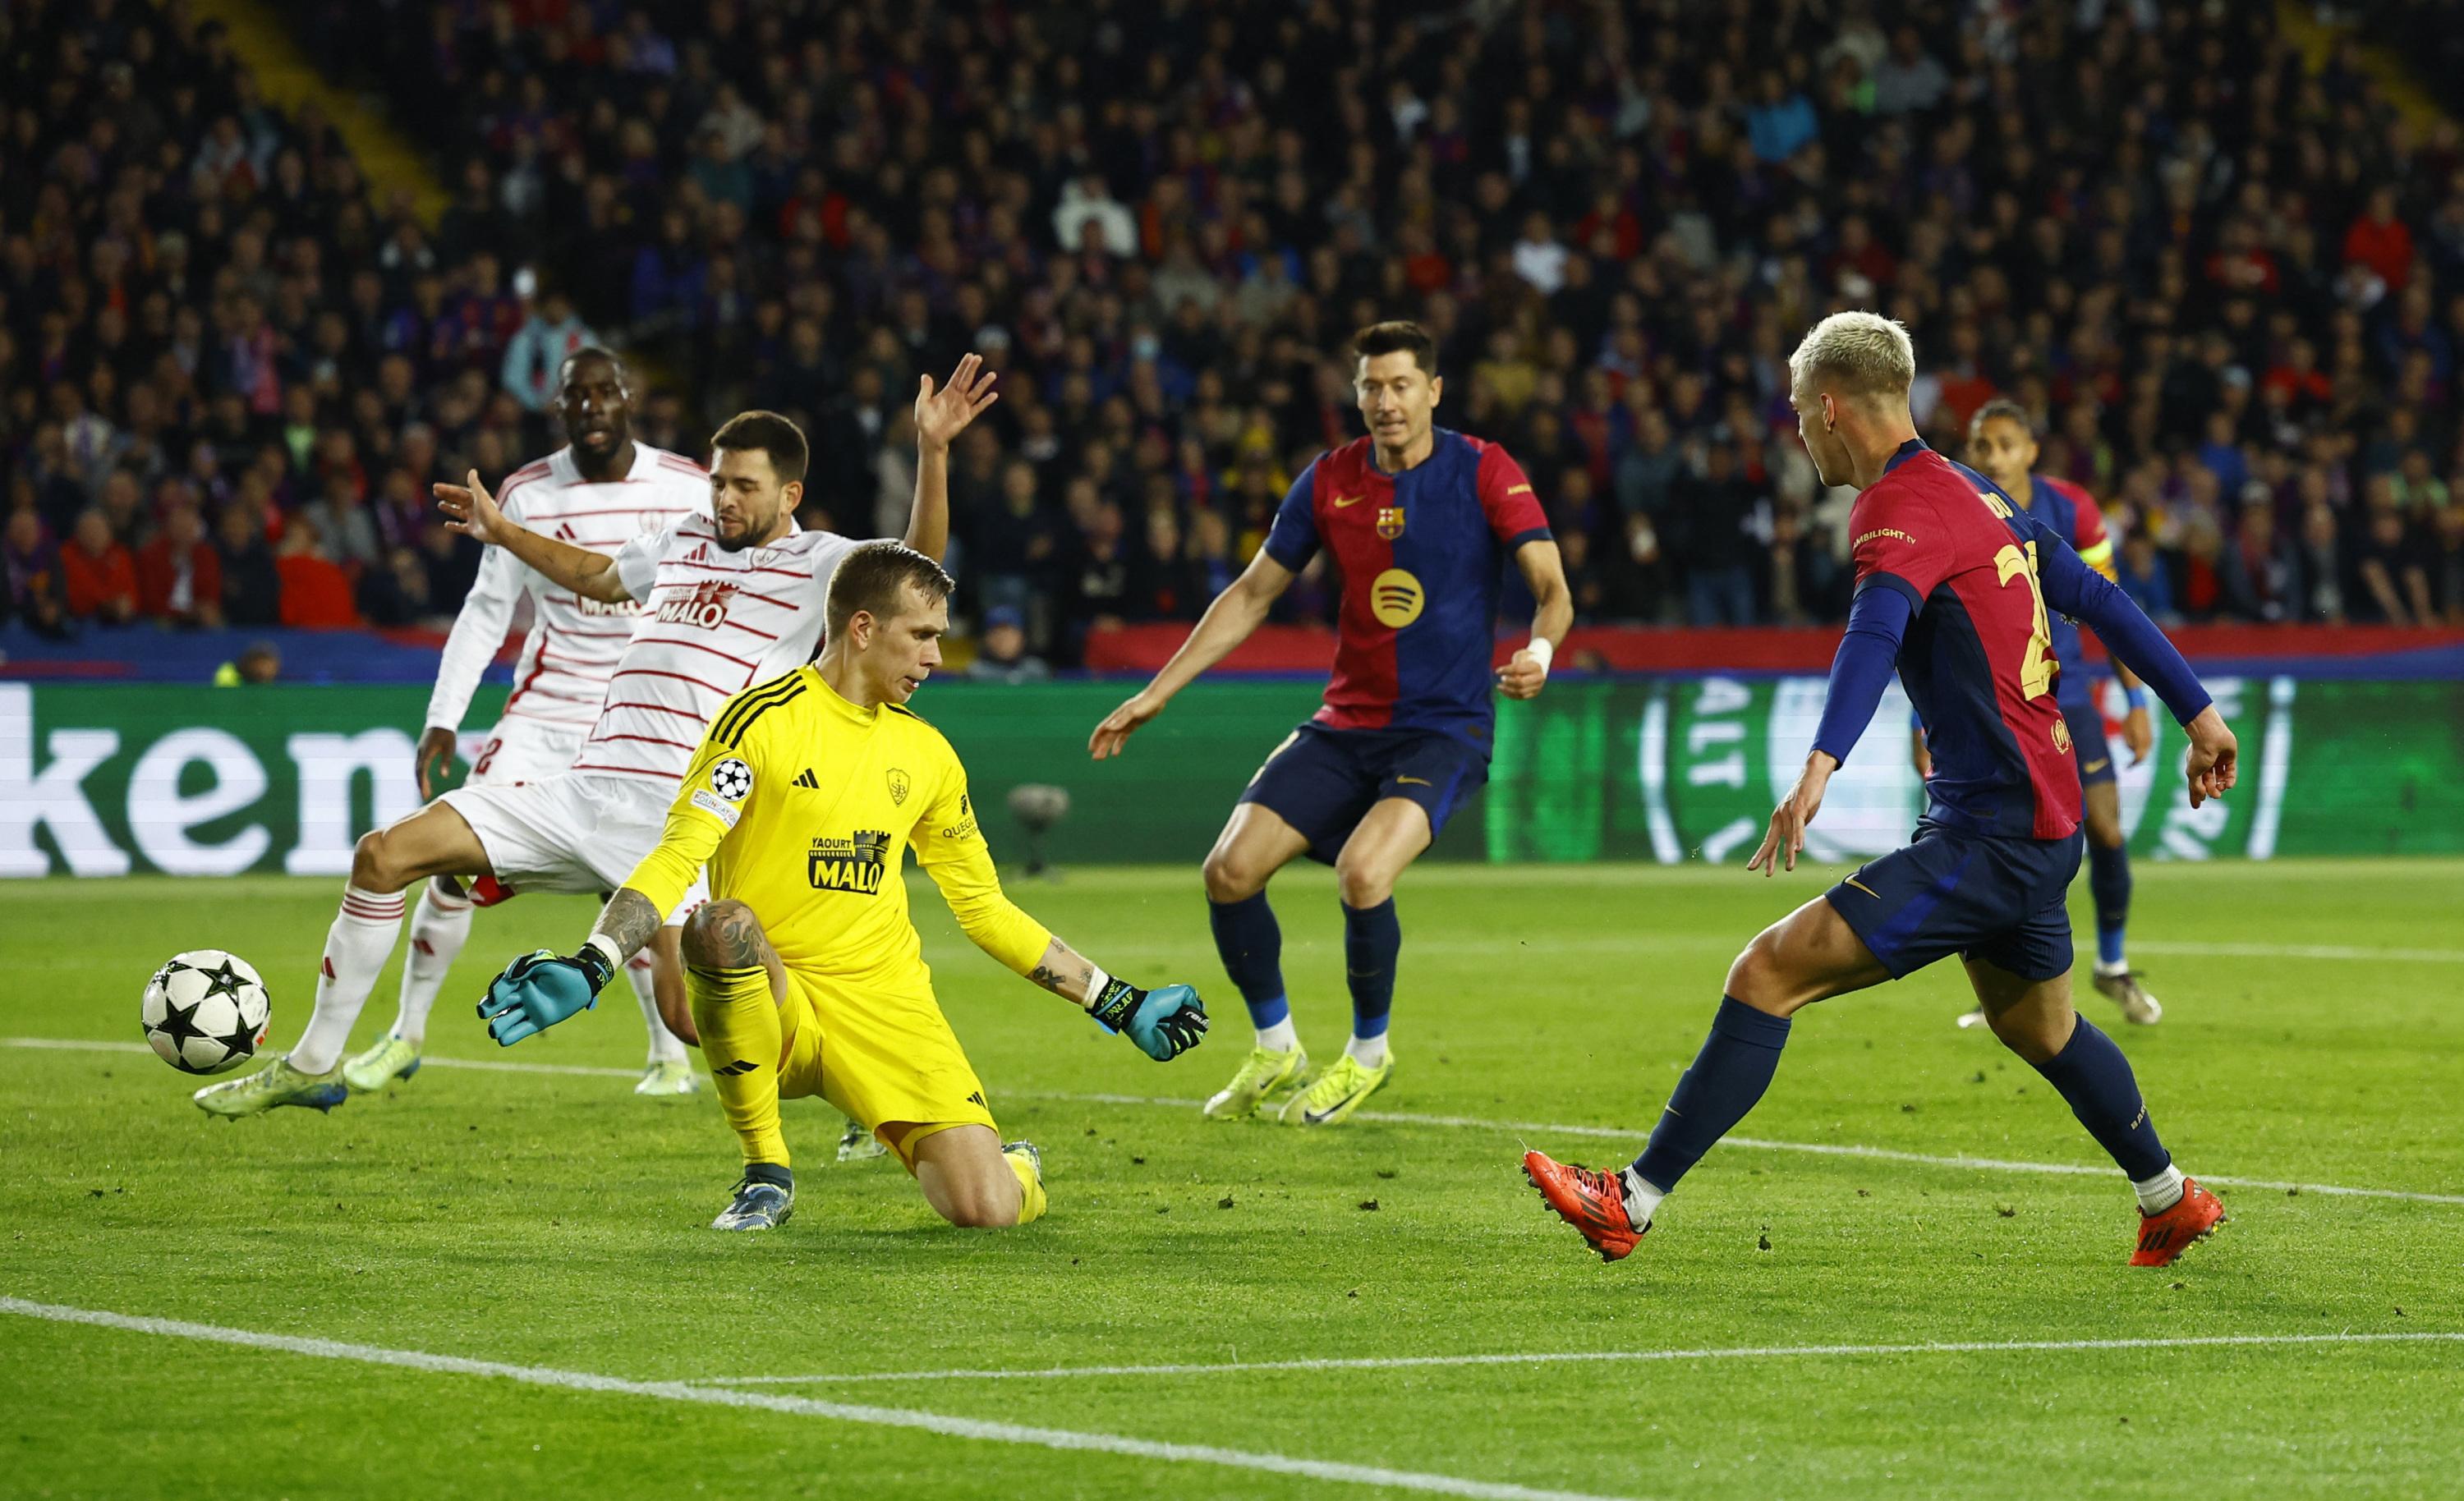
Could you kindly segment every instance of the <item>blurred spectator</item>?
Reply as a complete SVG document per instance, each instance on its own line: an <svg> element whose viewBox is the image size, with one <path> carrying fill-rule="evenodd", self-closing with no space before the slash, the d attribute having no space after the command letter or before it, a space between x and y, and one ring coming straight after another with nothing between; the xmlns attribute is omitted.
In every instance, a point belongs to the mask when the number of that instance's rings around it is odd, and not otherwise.
<svg viewBox="0 0 2464 1501"><path fill-rule="evenodd" d="M269 642L255 642L246 647L235 660L218 668L213 681L216 686L263 685L279 680L281 660L278 649Z"/></svg>
<svg viewBox="0 0 2464 1501"><path fill-rule="evenodd" d="M62 551L61 563L65 580L65 610L70 619L98 620L107 624L125 624L136 618L140 604L135 566L127 548L114 536L102 510L91 508L78 517L70 546Z"/></svg>
<svg viewBox="0 0 2464 1501"><path fill-rule="evenodd" d="M2276 622L2297 618L2301 604L2294 548L2277 530L2274 500L2262 487L2244 499L2231 543L2223 555L2223 586L2231 612L2241 620Z"/></svg>
<svg viewBox="0 0 2464 1501"><path fill-rule="evenodd" d="M253 511L236 503L225 510L217 528L216 549L221 588L221 614L230 624L263 626L281 622L281 576Z"/></svg>
<svg viewBox="0 0 2464 1501"><path fill-rule="evenodd" d="M303 515L287 524L275 562L280 580L280 624L295 627L343 627L359 623L353 600L353 590L346 573L324 552L316 524Z"/></svg>
<svg viewBox="0 0 2464 1501"><path fill-rule="evenodd" d="M223 620L222 568L216 551L207 539L202 519L194 505L182 504L170 509L153 539L138 552L136 562L142 609L146 617L165 623L187 626L219 626Z"/></svg>
<svg viewBox="0 0 2464 1501"><path fill-rule="evenodd" d="M1737 473L1733 446L1717 442L1707 445L1701 472L1682 476L1672 494L1672 525L1683 548L1688 622L1697 627L1749 625L1757 620L1753 574L1749 563L1756 555L1749 531L1759 509L1753 487Z"/></svg>
<svg viewBox="0 0 2464 1501"><path fill-rule="evenodd" d="M560 290L551 289L533 306L526 320L507 344L501 369L501 384L529 413L545 413L551 405L564 359L579 349L597 340L576 313L569 298Z"/></svg>
<svg viewBox="0 0 2464 1501"><path fill-rule="evenodd" d="M977 654L964 675L971 680L1016 684L1045 681L1052 675L1048 664L1028 651L1023 615L1014 608L1003 606L987 611L981 621Z"/></svg>
<svg viewBox="0 0 2464 1501"><path fill-rule="evenodd" d="M2179 618L2174 608L2170 577L2150 533L2144 529L2126 537L2119 554L2117 565L2118 583L2149 617L2161 624L2176 623Z"/></svg>
<svg viewBox="0 0 2464 1501"><path fill-rule="evenodd" d="M2341 624L2345 620L2346 576L2336 514L2323 499L2315 500L2303 511L2299 533L2298 556L2302 587L2300 619L2317 623Z"/></svg>
<svg viewBox="0 0 2464 1501"><path fill-rule="evenodd" d="M58 637L69 630L65 579L58 548L49 538L38 511L24 505L10 513L4 540L9 609L11 617L38 634Z"/></svg>

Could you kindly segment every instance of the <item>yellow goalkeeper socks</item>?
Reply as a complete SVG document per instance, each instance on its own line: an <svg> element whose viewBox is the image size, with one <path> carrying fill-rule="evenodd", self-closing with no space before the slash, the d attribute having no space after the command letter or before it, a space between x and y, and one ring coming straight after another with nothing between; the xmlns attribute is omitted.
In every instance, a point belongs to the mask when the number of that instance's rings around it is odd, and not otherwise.
<svg viewBox="0 0 2464 1501"><path fill-rule="evenodd" d="M691 1008L725 1118L740 1139L744 1162L789 1166L790 1159L781 1121L779 1066L783 1049L782 1027L767 969L760 966L713 970L688 966L685 978Z"/></svg>
<svg viewBox="0 0 2464 1501"><path fill-rule="evenodd" d="M1040 1171L1032 1156L1024 1150L1012 1149L1004 1152L1005 1160L1019 1179L1022 1190L1022 1200L1017 1225L1023 1226L1041 1217L1047 1207L1046 1195L1040 1180Z"/></svg>

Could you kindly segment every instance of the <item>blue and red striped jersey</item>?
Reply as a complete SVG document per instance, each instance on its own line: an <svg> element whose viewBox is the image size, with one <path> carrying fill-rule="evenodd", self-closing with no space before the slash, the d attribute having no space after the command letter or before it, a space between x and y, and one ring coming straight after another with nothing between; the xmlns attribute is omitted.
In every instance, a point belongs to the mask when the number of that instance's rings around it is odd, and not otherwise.
<svg viewBox="0 0 2464 1501"><path fill-rule="evenodd" d="M1486 743L1493 721L1493 628L1507 560L1525 543L1551 538L1546 516L1525 474L1502 446L1439 427L1430 458L1396 475L1377 469L1372 442L1365 437L1322 454L1293 485L1277 512L1264 550L1280 565L1298 573L1322 547L1330 552L1341 580L1336 663L1316 721L1331 729L1435 729Z"/></svg>
<svg viewBox="0 0 2464 1501"><path fill-rule="evenodd" d="M1881 478L1858 496L1850 520L1858 588L1891 587L1903 592L1916 612L1898 655L1899 673L1927 734L1935 771L1927 784L1931 818L1954 828L2044 839L2065 838L2079 826L2081 793L2068 729L2057 704L2051 628L2036 572L2040 522L2026 516L1991 480L1912 440L1899 448Z"/></svg>
<svg viewBox="0 0 2464 1501"><path fill-rule="evenodd" d="M2080 554L2082 560L2110 580L2116 577L2112 543L2099 506L2089 491L2072 482L2043 474L2031 474L2027 493L2013 496L2031 515L2067 541ZM2090 705L2092 682L2085 669L2079 623L2057 612L2050 619L2054 655L2061 669L2056 696L2065 705Z"/></svg>

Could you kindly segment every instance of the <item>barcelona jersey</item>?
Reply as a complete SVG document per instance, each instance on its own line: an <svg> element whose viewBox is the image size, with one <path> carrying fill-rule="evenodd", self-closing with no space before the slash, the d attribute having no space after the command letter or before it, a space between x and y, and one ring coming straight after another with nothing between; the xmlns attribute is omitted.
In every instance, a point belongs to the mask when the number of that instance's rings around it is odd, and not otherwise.
<svg viewBox="0 0 2464 1501"><path fill-rule="evenodd" d="M2069 481L2039 474L2030 475L2026 493L2015 496L2034 518L2041 522L2073 546L2084 561L2109 580L2117 577L2113 544L2097 502L2084 489ZM2069 617L2056 613L2050 620L2054 655L2060 670L2057 692L2061 705L2083 707L2092 704L2091 681L2084 667L2079 625Z"/></svg>
<svg viewBox="0 0 2464 1501"><path fill-rule="evenodd" d="M1891 458L1882 477L1858 496L1850 520L1857 588L1890 587L1904 594L1915 613L1898 657L1899 673L1928 734L1935 772L1928 781L1929 818L1948 829L2054 840L2067 838L2079 826L2081 793L2069 729L2057 704L2052 630L2037 576L2038 529L1987 478L1911 439Z"/></svg>
<svg viewBox="0 0 2464 1501"><path fill-rule="evenodd" d="M1546 517L1528 479L1504 447L1439 427L1429 459L1397 474L1378 469L1372 442L1364 437L1320 456L1294 484L1277 512L1264 550L1279 564L1297 573L1323 548L1331 554L1342 585L1335 666L1315 721L1331 729L1432 729L1486 746L1493 722L1494 621L1507 560L1523 544L1551 538Z"/></svg>

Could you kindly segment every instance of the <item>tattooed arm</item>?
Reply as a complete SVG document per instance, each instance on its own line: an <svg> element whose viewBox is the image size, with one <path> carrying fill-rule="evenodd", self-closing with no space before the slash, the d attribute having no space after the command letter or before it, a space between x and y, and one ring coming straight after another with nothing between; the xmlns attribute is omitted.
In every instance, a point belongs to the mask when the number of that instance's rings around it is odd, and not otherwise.
<svg viewBox="0 0 2464 1501"><path fill-rule="evenodd" d="M1077 953L1056 936L1025 977L1043 989L1085 1006L1092 1005L1099 990L1095 979L1101 972L1092 963Z"/></svg>
<svg viewBox="0 0 2464 1501"><path fill-rule="evenodd" d="M607 902L588 937L610 947L615 965L621 968L657 933L663 924L663 916L650 898L628 886L621 889Z"/></svg>

